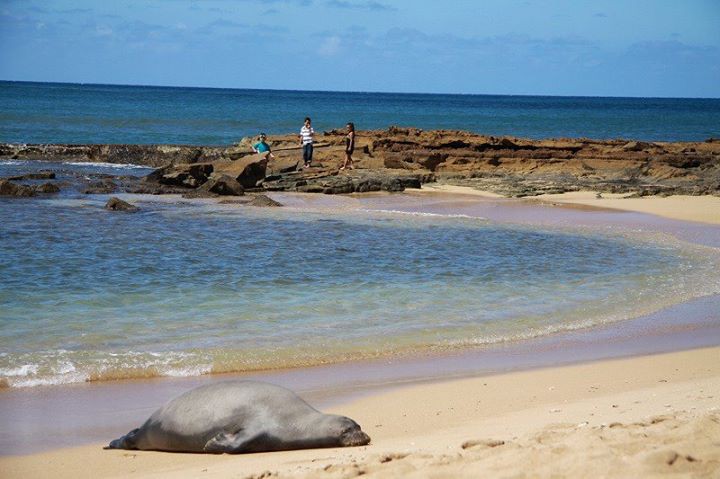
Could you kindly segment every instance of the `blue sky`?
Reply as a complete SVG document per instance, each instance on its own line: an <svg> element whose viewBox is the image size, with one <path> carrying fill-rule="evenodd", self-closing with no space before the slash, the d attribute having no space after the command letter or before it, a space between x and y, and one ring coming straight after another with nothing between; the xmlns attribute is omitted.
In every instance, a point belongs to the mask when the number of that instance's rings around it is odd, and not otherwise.
<svg viewBox="0 0 720 479"><path fill-rule="evenodd" d="M125 0L103 1L61 0L0 0L0 80L15 80L245 88L366 91L628 96L720 97L720 0L654 0L596 1L574 0L518 1L334 0Z"/></svg>

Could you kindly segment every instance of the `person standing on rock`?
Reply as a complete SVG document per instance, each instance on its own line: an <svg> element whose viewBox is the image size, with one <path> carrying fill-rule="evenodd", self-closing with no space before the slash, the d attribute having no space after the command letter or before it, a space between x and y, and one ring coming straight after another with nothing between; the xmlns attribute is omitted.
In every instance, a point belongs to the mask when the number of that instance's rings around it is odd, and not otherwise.
<svg viewBox="0 0 720 479"><path fill-rule="evenodd" d="M340 170L353 169L353 164L352 155L354 151L355 145L355 128L353 122L349 122L346 126L348 132L346 136L345 143L345 156L344 163Z"/></svg>
<svg viewBox="0 0 720 479"><path fill-rule="evenodd" d="M309 168L312 161L313 149L313 143L314 131L311 125L311 119L307 116L304 121L304 125L300 131L300 141L303 148L303 158L304 164L303 168Z"/></svg>

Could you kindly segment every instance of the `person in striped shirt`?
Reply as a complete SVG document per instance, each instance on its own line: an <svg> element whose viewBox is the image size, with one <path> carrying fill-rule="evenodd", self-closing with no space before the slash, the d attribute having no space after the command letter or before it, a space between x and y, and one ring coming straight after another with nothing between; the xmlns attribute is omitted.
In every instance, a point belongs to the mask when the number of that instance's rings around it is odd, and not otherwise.
<svg viewBox="0 0 720 479"><path fill-rule="evenodd" d="M300 138L301 144L303 148L303 154L304 168L309 168L312 160L313 150L313 143L314 131L311 125L311 120L309 117L305 117L304 125L300 131Z"/></svg>

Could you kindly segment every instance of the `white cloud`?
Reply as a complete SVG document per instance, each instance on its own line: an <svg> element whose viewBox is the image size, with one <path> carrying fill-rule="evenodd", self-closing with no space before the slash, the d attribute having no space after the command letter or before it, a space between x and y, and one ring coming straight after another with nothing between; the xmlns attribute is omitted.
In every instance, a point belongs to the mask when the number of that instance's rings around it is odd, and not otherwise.
<svg viewBox="0 0 720 479"><path fill-rule="evenodd" d="M95 29L95 34L98 36L112 36L113 32L113 31L110 27L103 25L97 25Z"/></svg>
<svg viewBox="0 0 720 479"><path fill-rule="evenodd" d="M325 39L325 40L321 45L318 51L320 55L327 56L333 56L340 52L341 45L341 41L340 37L336 36L332 36Z"/></svg>

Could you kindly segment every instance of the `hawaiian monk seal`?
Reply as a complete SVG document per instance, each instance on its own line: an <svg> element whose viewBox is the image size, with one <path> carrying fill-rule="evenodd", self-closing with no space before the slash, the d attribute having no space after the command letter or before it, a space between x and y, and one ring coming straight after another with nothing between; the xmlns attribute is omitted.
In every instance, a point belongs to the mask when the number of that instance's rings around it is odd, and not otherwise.
<svg viewBox="0 0 720 479"><path fill-rule="evenodd" d="M369 444L370 439L355 422L347 417L320 413L290 390L271 384L253 381L234 380L202 386L191 390L168 402L154 413L142 426L111 442L105 449L129 449L218 453L247 453L312 448L356 446Z"/></svg>

